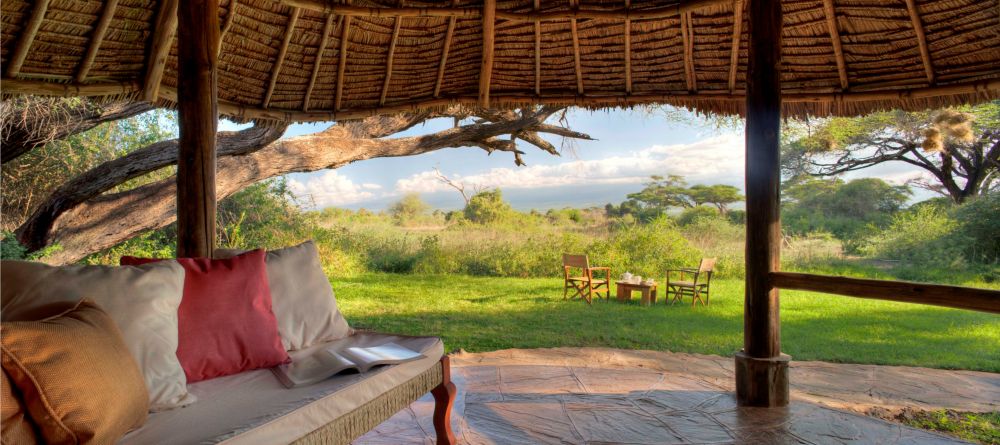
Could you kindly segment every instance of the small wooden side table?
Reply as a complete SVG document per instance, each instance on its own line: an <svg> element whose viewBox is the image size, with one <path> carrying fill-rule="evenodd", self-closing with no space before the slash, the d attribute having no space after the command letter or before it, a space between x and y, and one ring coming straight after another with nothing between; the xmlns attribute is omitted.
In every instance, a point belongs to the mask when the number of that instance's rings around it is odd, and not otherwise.
<svg viewBox="0 0 1000 445"><path fill-rule="evenodd" d="M616 281L617 288L616 293L617 300L620 302L625 302L631 300L631 294L633 291L637 291L641 292L641 302L642 306L649 306L656 303L657 289L656 284L650 285L640 284L624 281Z"/></svg>

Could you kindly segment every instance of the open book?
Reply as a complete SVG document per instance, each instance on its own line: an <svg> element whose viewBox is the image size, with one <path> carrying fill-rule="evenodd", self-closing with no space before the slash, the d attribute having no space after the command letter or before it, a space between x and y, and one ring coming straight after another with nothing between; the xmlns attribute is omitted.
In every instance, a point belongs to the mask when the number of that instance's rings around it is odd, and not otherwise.
<svg viewBox="0 0 1000 445"><path fill-rule="evenodd" d="M345 371L366 372L374 367L382 365L393 365L423 358L424 355L393 343L389 343L378 346L368 347L349 347L341 349L327 348L321 349L310 355L303 357L288 364L281 365L271 369L284 386L291 388L316 383Z"/></svg>

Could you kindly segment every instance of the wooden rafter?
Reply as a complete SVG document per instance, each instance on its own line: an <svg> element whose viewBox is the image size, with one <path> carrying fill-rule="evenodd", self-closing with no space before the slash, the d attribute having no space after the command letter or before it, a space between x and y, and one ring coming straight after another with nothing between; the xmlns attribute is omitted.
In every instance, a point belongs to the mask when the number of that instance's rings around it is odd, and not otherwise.
<svg viewBox="0 0 1000 445"><path fill-rule="evenodd" d="M496 0L484 0L482 15L482 33L483 39L479 89L479 105L484 108L489 108L490 102L490 88L495 54L494 50L495 38L495 24Z"/></svg>
<svg viewBox="0 0 1000 445"><path fill-rule="evenodd" d="M217 56L221 53L222 43L225 39L225 35L229 32L234 23L236 15L236 8L238 4L238 0L230 0L228 10L225 21L220 33L219 44L219 50Z"/></svg>
<svg viewBox="0 0 1000 445"><path fill-rule="evenodd" d="M739 54L742 38L742 28L744 4L743 0L734 0L734 24L732 38L729 77L729 89L732 94L736 89L736 83L739 61Z"/></svg>
<svg viewBox="0 0 1000 445"><path fill-rule="evenodd" d="M577 93L582 95L584 93L579 40L577 24L577 19L574 18L570 20L574 59L574 69L577 86ZM576 9L578 4L576 0L570 0L571 9Z"/></svg>
<svg viewBox="0 0 1000 445"><path fill-rule="evenodd" d="M927 44L926 37L920 16L914 0L906 0L908 10L914 30L921 55L922 61L929 84L934 84L935 80L934 72L931 58Z"/></svg>
<svg viewBox="0 0 1000 445"><path fill-rule="evenodd" d="M634 20L646 20L676 17L684 13L729 3L733 0L691 0L670 6L632 10L627 8L619 9L603 9L597 10L579 9L544 12L540 11L522 12L494 11L494 19L512 21L543 21L579 19L623 20L627 18ZM483 18L483 10L478 8L460 7L366 7L331 2L326 0L278 0L283 4L323 13L360 17L380 17L384 18L399 17L453 17L467 19Z"/></svg>
<svg viewBox="0 0 1000 445"><path fill-rule="evenodd" d="M272 69L271 78L263 103L263 108L268 108L285 58L287 54L287 50L291 39L294 33L294 29L300 16L301 9L293 7L292 12L286 27L284 36L275 64Z"/></svg>
<svg viewBox="0 0 1000 445"><path fill-rule="evenodd" d="M318 47L311 76L304 98L303 107L303 111L308 111L309 107L310 98L319 74L323 53L328 43L329 37L333 30L334 20L334 15L327 15L321 40Z"/></svg>
<svg viewBox="0 0 1000 445"><path fill-rule="evenodd" d="M536 95L541 95L541 30L540 21L534 20L533 26L534 30L534 63L535 71L534 75L535 85L534 90ZM534 11L538 11L540 7L540 0L535 0L533 5Z"/></svg>
<svg viewBox="0 0 1000 445"><path fill-rule="evenodd" d="M340 45L338 68L336 83L335 100L334 111L339 111L342 103L342 95L344 83L344 78L346 70L347 56L349 35L351 23L351 16L344 17Z"/></svg>
<svg viewBox="0 0 1000 445"><path fill-rule="evenodd" d="M143 86L143 100L150 102L156 101L159 95L159 90L167 60L178 24L177 12L178 0L163 0L158 14L153 36L151 48L147 61L146 71Z"/></svg>
<svg viewBox="0 0 1000 445"><path fill-rule="evenodd" d="M626 93L631 95L632 91L632 73L631 40L631 19L626 19L624 25L624 47L625 71ZM629 9L631 5L631 0L625 0L626 9Z"/></svg>
<svg viewBox="0 0 1000 445"><path fill-rule="evenodd" d="M846 68L846 64L844 56L834 7L833 0L823 0L824 12L835 55L841 86L841 88L846 90L849 85Z"/></svg>
<svg viewBox="0 0 1000 445"><path fill-rule="evenodd" d="M392 74L394 54L396 47L401 26L402 18L398 17L393 20L395 21L391 38L390 45L387 56L386 68L386 72L379 103L380 106L384 105L385 103L388 92Z"/></svg>
<svg viewBox="0 0 1000 445"><path fill-rule="evenodd" d="M76 82L80 83L84 82L92 66L104 37L117 9L118 0L107 0L101 15L93 33L90 38L87 51L75 77Z"/></svg>
<svg viewBox="0 0 1000 445"><path fill-rule="evenodd" d="M697 91L697 86L693 58L693 34L690 13L685 13L680 16L683 51L683 59L685 71L687 89L690 91Z"/></svg>
<svg viewBox="0 0 1000 445"><path fill-rule="evenodd" d="M10 79L17 76L27 56L31 46L45 16L49 2L49 0L40 0L35 3L28 21L18 38L16 46L12 55L8 62L7 75Z"/></svg>
<svg viewBox="0 0 1000 445"><path fill-rule="evenodd" d="M450 17L447 28L442 50L433 96L436 98L440 96L440 92L444 77L448 56L453 38L457 20L457 17ZM456 0L452 0L452 4L453 6Z"/></svg>

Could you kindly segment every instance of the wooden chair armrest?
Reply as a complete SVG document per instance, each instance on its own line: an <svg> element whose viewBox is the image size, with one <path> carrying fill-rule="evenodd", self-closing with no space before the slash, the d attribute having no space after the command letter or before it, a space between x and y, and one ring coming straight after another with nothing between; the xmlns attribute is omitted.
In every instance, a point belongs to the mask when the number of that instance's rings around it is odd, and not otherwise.
<svg viewBox="0 0 1000 445"><path fill-rule="evenodd" d="M590 267L589 269L593 271L602 270L609 271L610 269L610 267Z"/></svg>

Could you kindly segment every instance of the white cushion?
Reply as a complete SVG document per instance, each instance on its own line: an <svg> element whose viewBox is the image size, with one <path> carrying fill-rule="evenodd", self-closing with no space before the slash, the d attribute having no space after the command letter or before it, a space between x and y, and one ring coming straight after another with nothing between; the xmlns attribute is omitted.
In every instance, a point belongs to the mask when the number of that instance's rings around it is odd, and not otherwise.
<svg viewBox="0 0 1000 445"><path fill-rule="evenodd" d="M256 370L219 378L193 383L189 389L199 397L199 402L183 409L151 414L143 427L126 435L117 445L140 445L154 443L158 445L213 444L246 445L291 443L417 376L437 365L444 352L442 340L431 337L410 337L371 333L359 333L340 340L291 353L292 360L296 360L314 353L323 347L372 346L392 342L424 354L425 358L397 365L377 368L366 373L338 375L318 383L289 389L285 388L269 370Z"/></svg>
<svg viewBox="0 0 1000 445"><path fill-rule="evenodd" d="M176 356L178 343L177 310L182 298L184 282L184 270L177 262L164 262L138 266L86 266L82 265L55 267L40 263L21 261L3 261L0 265L0 318L5 321L39 320L58 313L86 296L109 314L122 332L126 344L142 370L149 393L151 410L156 411L187 405L195 401L195 397L187 392L185 374Z"/></svg>
<svg viewBox="0 0 1000 445"><path fill-rule="evenodd" d="M351 334L351 328L338 309L336 299L329 281L322 268L318 251L315 245L311 240L298 245L267 252L266 259L267 272L272 299L272 308L277 320L279 332L285 349L292 351L302 349L316 344L343 338ZM215 258L225 258L237 255L244 251L229 249L216 249Z"/></svg>

